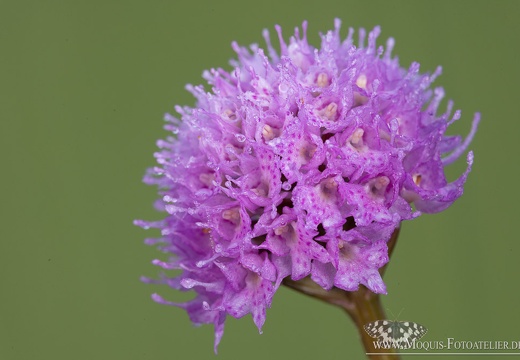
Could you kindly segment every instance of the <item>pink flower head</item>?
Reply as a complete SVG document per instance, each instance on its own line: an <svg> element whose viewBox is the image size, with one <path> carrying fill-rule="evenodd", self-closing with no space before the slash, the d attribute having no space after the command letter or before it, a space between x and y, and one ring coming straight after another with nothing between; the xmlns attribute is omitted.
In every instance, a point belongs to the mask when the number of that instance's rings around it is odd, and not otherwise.
<svg viewBox="0 0 520 360"><path fill-rule="evenodd" d="M340 20L335 20L335 29L321 36L321 48L313 48L306 40L307 23L303 23L303 36L297 28L288 45L284 42L280 27L276 27L282 54L275 52L266 29L267 54L255 44L246 49L232 43L239 59L231 62L235 70L228 72L219 68L204 72L204 77L212 88L209 93L201 86L186 86L197 99L196 107L175 107L181 119L167 115L169 138L158 141L157 166L149 170L143 181L159 186L161 197L156 207L168 214L163 220L155 223L137 221L139 226L160 228L162 237L147 242L160 245L161 250L171 255L170 259L153 261L159 268L180 270L180 276L145 281L164 284L181 291L194 290L196 297L187 303L172 303L154 294L155 301L185 308L194 324L213 323L215 327L215 349L222 338L225 316L241 317L249 313L260 330L275 292L286 277L296 280L309 276L324 289L339 288L352 292L362 284L375 293L386 293L386 288L378 270L388 262L387 242L401 221L448 208L461 194L473 160L471 151L467 156L468 169L454 182L447 183L443 167L456 160L466 149L476 131L479 115L475 115L470 133L466 138L444 135L446 128L460 117L460 111L452 112L452 101L444 113L438 114L438 106L444 95L442 88L429 89L441 71L440 67L432 74L419 74L419 64L413 63L406 71L391 53L395 41L389 38L385 48L375 46L380 30L378 26L367 35L360 29L358 45L354 44L352 28L344 41L340 39Z"/></svg>

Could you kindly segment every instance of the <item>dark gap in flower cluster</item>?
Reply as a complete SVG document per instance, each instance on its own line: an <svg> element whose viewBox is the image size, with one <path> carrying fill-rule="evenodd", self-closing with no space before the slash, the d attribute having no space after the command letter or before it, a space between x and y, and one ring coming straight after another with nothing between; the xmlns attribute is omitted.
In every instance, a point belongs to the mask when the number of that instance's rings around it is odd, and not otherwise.
<svg viewBox="0 0 520 360"><path fill-rule="evenodd" d="M238 189L239 187L240 186L233 181L229 181L230 186L231 184L230 188L233 188ZM224 182L227 183L229 182Z"/></svg>
<svg viewBox="0 0 520 360"><path fill-rule="evenodd" d="M251 238L251 243L254 245L258 246L262 244L262 243L266 241L266 234L262 234L264 235L261 235Z"/></svg>
<svg viewBox="0 0 520 360"><path fill-rule="evenodd" d="M355 220L353 216L350 216L346 218L346 222L343 225L343 229L344 231L348 231L356 227L356 225Z"/></svg>
<svg viewBox="0 0 520 360"><path fill-rule="evenodd" d="M321 138L323 142L324 143L330 138L334 136L334 134L332 133L329 133L321 135Z"/></svg>
<svg viewBox="0 0 520 360"><path fill-rule="evenodd" d="M327 164L323 163L322 164L318 166L318 170L321 172L322 172L326 169L326 165Z"/></svg>
<svg viewBox="0 0 520 360"><path fill-rule="evenodd" d="M351 108L352 109L356 108L356 107L364 105L368 102L369 98L366 96L365 96L358 92L355 92L354 95L354 102Z"/></svg>
<svg viewBox="0 0 520 360"><path fill-rule="evenodd" d="M345 183L349 183L350 181L351 180L347 177L343 177L343 179Z"/></svg>
<svg viewBox="0 0 520 360"><path fill-rule="evenodd" d="M247 211L247 212L251 220L251 229L254 229L254 227L259 220L260 218L261 213L253 213L248 210Z"/></svg>
<svg viewBox="0 0 520 360"><path fill-rule="evenodd" d="M248 210L247 210L249 217L250 215L251 223L251 230L253 231L260 218L262 211L253 213ZM264 234L252 238L251 241L252 244L257 246L261 245L265 240L266 242L266 234Z"/></svg>
<svg viewBox="0 0 520 360"><path fill-rule="evenodd" d="M259 249L258 252L259 255L261 255L265 253L268 255L269 260L271 260L271 254L272 254L270 250L266 249Z"/></svg>
<svg viewBox="0 0 520 360"><path fill-rule="evenodd" d="M277 206L277 213L280 215L284 214L283 213L283 208L286 207L293 208L293 203L291 199L289 198L284 198L281 203Z"/></svg>
<svg viewBox="0 0 520 360"><path fill-rule="evenodd" d="M326 232L321 222L320 225L319 223L317 227L318 235L315 237L319 237L322 236L326 234Z"/></svg>
<svg viewBox="0 0 520 360"><path fill-rule="evenodd" d="M318 234L317 235L313 237L313 239L316 243L325 248L326 248L326 242L320 241L316 239L318 238L325 235L326 233L326 232L321 222L317 227Z"/></svg>

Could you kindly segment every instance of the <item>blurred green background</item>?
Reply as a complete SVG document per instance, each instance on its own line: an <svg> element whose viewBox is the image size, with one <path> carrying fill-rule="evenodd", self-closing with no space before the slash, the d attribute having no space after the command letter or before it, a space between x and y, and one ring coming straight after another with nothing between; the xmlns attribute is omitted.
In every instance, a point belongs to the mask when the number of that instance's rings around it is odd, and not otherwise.
<svg viewBox="0 0 520 360"><path fill-rule="evenodd" d="M387 37L394 36L402 67L408 67L411 61L420 61L422 71L433 71L439 63L445 70L435 85L442 85L464 115L449 132L467 134L474 111L482 111L481 127L471 147L475 152L475 163L462 198L443 214L425 215L405 225L385 278L389 289L383 305L402 319L422 323L430 330L424 340L520 340L518 211L520 192L509 180L518 178L520 51L520 1L306 1L283 2L267 0L253 2L237 1L1 1L0 6L0 126L2 166L0 269L0 359L213 359L213 326L193 327L183 310L157 305L149 297L153 291L175 300L177 294L163 287L141 284L140 275L154 276L160 271L151 265L151 259L162 256L153 248L143 245L143 238L154 235L131 225L134 218L160 219L152 207L156 190L141 183L145 168L154 165L155 140L164 137L162 116L177 104L194 105L194 99L183 89L186 83L200 84L202 70L220 66L229 69L228 60L234 56L229 44L233 39L244 45L256 42L263 45L261 30L281 24L286 37L304 20L309 20L310 41L318 46L318 33L332 28L334 16L343 19L343 35L349 28L382 26L381 44ZM283 288L276 295L261 336L249 318L228 320L217 359L301 358L363 359L364 354L351 320L339 310ZM466 167L463 160L449 168L448 176L452 181Z"/></svg>

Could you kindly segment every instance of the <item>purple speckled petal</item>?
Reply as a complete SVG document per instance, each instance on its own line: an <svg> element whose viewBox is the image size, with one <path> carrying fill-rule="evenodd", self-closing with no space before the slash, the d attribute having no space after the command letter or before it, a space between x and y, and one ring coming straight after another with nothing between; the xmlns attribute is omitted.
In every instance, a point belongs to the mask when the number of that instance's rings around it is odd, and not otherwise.
<svg viewBox="0 0 520 360"><path fill-rule="evenodd" d="M264 279L255 273L249 272L245 279L245 286L240 291L236 292L231 289L224 292L223 305L225 311L234 317L239 318L249 313L252 314L254 322L257 326L260 332L265 319L266 310L270 305L274 289L272 282Z"/></svg>
<svg viewBox="0 0 520 360"><path fill-rule="evenodd" d="M337 176L321 179L317 185L297 185L293 191L295 210L302 213L306 212L307 214L305 221L307 227L314 229L321 223L326 228L343 224L345 221L345 215L340 211L341 201L339 198L338 189L339 184L344 182L341 176Z"/></svg>
<svg viewBox="0 0 520 360"><path fill-rule="evenodd" d="M376 293L386 293L386 287L377 270L388 262L388 258L386 242L379 241L372 244L356 243L345 241L340 244L341 247L338 270L334 280L334 285L348 291L356 291L361 283L366 286L372 291Z"/></svg>

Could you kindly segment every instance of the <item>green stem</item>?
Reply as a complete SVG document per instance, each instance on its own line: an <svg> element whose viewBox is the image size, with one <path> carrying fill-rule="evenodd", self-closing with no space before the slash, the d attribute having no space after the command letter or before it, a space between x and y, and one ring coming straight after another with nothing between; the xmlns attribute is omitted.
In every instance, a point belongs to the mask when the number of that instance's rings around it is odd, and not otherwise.
<svg viewBox="0 0 520 360"><path fill-rule="evenodd" d="M386 360L398 360L399 356L393 348L387 349L376 349L374 346L375 339L371 338L365 331L363 326L368 323L386 318L381 302L380 295L372 292L365 287L361 285L357 291L349 292L335 287L328 291L325 290L312 281L310 277L308 277L295 282L289 278L283 279L283 284L290 288L333 305L338 306L348 313L354 322L357 328L366 353L372 353L372 355L367 355L369 359ZM396 243L400 229L397 227L388 243L388 253L390 258ZM381 276L383 276L386 266L380 269Z"/></svg>
<svg viewBox="0 0 520 360"><path fill-rule="evenodd" d="M394 353L396 352L395 348L377 349L374 346L374 342L378 339L371 338L365 330L364 332L364 325L377 320L386 319L379 294L374 294L364 286L360 286L360 290L349 293L352 302L355 304L354 311L345 309L356 325L366 352L373 355L367 355L369 359L377 359L381 360L386 359L390 359L394 360L399 359L399 355L390 355L390 353ZM377 353L385 353L380 355L375 355Z"/></svg>

